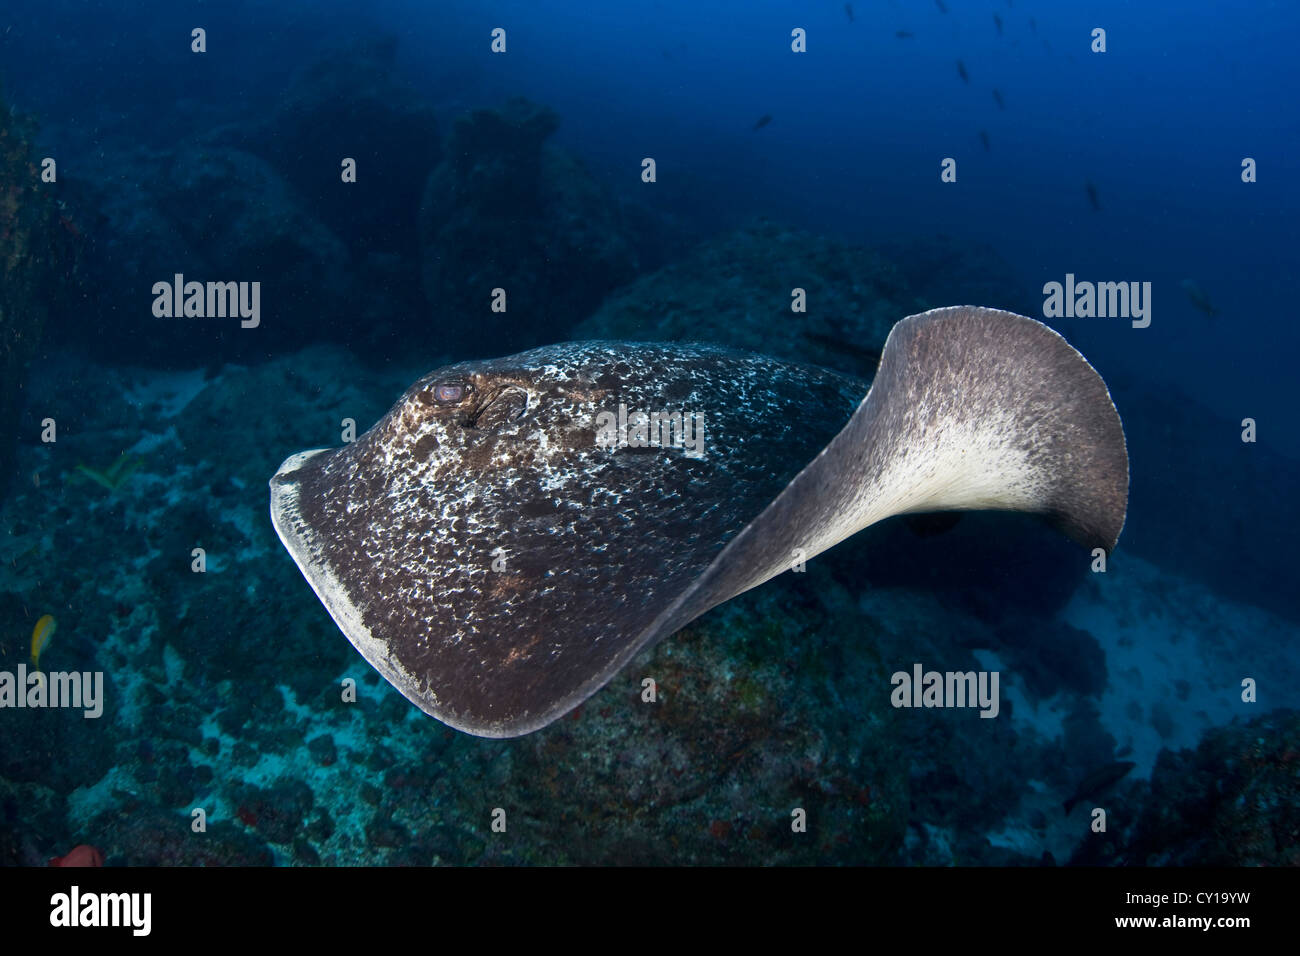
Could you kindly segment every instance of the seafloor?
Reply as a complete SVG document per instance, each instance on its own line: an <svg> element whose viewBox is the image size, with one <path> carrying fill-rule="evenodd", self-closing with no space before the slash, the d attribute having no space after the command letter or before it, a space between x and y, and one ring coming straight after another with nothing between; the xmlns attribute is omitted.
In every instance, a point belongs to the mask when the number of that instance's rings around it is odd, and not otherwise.
<svg viewBox="0 0 1300 956"><path fill-rule="evenodd" d="M449 730L412 707L373 672L340 635L276 540L268 520L266 480L289 451L334 443L343 417L369 423L431 362L376 371L339 347L316 346L257 365L168 373L64 359L32 380L29 408L60 423L59 441L19 447L19 480L3 505L0 545L0 662L22 662L36 617L54 611L61 624L44 662L48 668L106 671L108 708L99 721L66 711L9 710L0 761L0 805L12 828L0 838L0 860L33 863L81 842L96 845L115 864L228 863L1028 863L1069 861L1293 863L1299 723L1270 692L1258 704L1242 704L1237 686L1243 660L1272 687L1299 687L1291 621L1120 548L1105 575L1087 572L1087 555L1021 516L973 515L942 536L916 535L900 522L869 530L850 543L720 608L640 658L574 714L535 734L512 741L484 741ZM984 721L973 711L898 711L888 705L889 674L918 662L948 670L995 669L1003 674L1002 717ZM1119 754L1138 765L1109 797L1109 834L1090 834L1087 806L1061 812L1078 781ZM581 331L614 336L639 301L665 282L689 302L705 301L687 262L625 290ZM785 256L787 245L834 254L831 244L759 226L711 243L701 255ZM789 354L795 335L767 339L750 324L719 319L713 337L731 326L740 345ZM81 463L102 471L124 454L139 464L114 491L84 476ZM210 824L202 839L190 831L191 809L204 807ZM792 807L809 811L809 833L790 832ZM662 688L656 705L641 703L642 676ZM351 676L361 689L356 704L342 703L341 682ZM206 549L207 572L191 572L192 548ZM491 812L507 809L507 832L491 832Z"/></svg>
<svg viewBox="0 0 1300 956"><path fill-rule="evenodd" d="M1292 573L1241 536L1263 514L1280 529L1295 528L1297 505L1276 482L1291 469L1261 446L1247 462L1204 436L1236 429L1194 402L1107 375L1125 422L1134 469L1129 527L1105 574L1089 571L1089 556L1025 516L968 515L950 529L892 520L710 613L642 656L572 715L523 739L491 742L452 731L413 708L351 650L279 544L269 522L267 480L290 452L339 444L343 418L367 428L416 377L452 358L487 357L562 338L674 339L722 343L869 377L890 324L924 308L969 302L1026 310L1013 275L991 250L937 238L865 250L761 220L704 239L610 198L570 155L545 144L558 119L522 100L454 124L445 149L422 108L390 90L357 105L382 142L417 143L405 189L358 218L285 179L285 157L309 148L330 92L329 69L288 93L276 123L278 151L252 152L266 137L228 126L174 151L127 148L75 189L71 207L26 220L29 235L86 239L77 273L107 304L62 318L21 310L16 288L37 303L47 285L9 286L0 329L22 346L0 399L24 407L0 516L0 670L26 662L34 624L49 612L59 627L41 662L49 670L103 670L108 684L102 719L66 710L6 710L0 740L0 863L38 864L83 842L101 848L108 864L695 863L792 864L1300 864L1300 723ZM203 271L234 262L222 278L274 273L291 291L261 337L196 339L195 330L124 308L139 278ZM934 669L1000 671L1002 714L891 708L889 675L919 662ZM485 310L456 291L485 262L513 271L501 283L546 306L523 319L451 320ZM407 233L384 228L385 218L420 207ZM790 312L791 286L805 286L814 309ZM372 91L386 79L352 72L345 87ZM1109 811L1106 833L1088 826L1098 800ZM208 202L228 213L217 225L194 212ZM656 678L659 701L641 701L642 677ZM792 809L807 811L807 833L791 831ZM43 420L57 421L57 442L40 442ZM1242 701L1244 678L1258 682L1258 701ZM1135 764L1120 780L1103 779L1122 760ZM191 571L193 548L205 549L206 571ZM344 679L357 681L357 701L342 701ZM26 261L5 237L8 268ZM192 830L194 809L204 809L207 832ZM1078 788L1100 769L1101 789ZM492 208L507 188L510 213Z"/></svg>

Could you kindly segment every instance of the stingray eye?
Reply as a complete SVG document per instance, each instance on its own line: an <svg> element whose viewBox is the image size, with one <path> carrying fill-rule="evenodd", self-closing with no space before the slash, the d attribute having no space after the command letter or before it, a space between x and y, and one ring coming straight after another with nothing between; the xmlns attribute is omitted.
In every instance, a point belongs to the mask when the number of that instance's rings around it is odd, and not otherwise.
<svg viewBox="0 0 1300 956"><path fill-rule="evenodd" d="M465 384L457 382L449 382L435 385L432 391L432 396L435 403L440 404L457 404L463 399L468 390Z"/></svg>

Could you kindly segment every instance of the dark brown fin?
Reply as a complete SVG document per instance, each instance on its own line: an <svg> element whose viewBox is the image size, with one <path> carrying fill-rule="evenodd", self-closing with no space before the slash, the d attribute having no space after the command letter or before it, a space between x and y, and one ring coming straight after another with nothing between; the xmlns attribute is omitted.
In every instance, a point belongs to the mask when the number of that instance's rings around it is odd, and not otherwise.
<svg viewBox="0 0 1300 956"><path fill-rule="evenodd" d="M700 614L890 515L947 510L1003 509L1043 513L1087 546L1114 547L1124 523L1129 481L1121 423L1101 378L1059 335L1033 319L989 309L956 306L908 317L893 328L866 399L855 380L774 360L690 347L577 342L483 363L464 363L425 377L372 430L340 450L292 455L271 481L271 513L277 533L336 622L367 660L416 705L454 727L482 736L514 737L548 725L600 689L642 649L671 634ZM709 409L710 452L696 461L677 455L615 455L582 426L602 407L667 408L674 382ZM489 428L466 427L462 417L419 402L425 383L454 374L456 382L473 375L484 390L504 385L533 397L505 403ZM561 475L574 486L561 501L542 475ZM512 556L508 574L490 566L497 548ZM533 460L544 448L552 456L543 470ZM457 509L471 501L473 523Z"/></svg>

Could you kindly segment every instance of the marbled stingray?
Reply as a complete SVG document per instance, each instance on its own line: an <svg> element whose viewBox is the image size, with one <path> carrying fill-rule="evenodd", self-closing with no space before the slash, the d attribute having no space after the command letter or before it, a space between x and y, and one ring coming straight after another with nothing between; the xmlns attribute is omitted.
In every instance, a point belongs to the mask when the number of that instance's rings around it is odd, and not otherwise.
<svg viewBox="0 0 1300 956"><path fill-rule="evenodd" d="M481 736L514 737L546 726L600 689L637 653L718 605L892 514L994 508L1042 513L1086 547L1114 548L1127 508L1128 462L1121 422L1101 377L1060 335L1032 319L990 309L957 306L908 317L891 330L873 384L817 368L713 347L595 342L559 344L500 359L459 363L421 377L374 427L348 446L293 454L271 480L271 517L281 540L339 627L372 666L421 709L453 727ZM657 447L599 440L622 405L635 426L635 412L682 412L703 422L702 456L668 441Z"/></svg>

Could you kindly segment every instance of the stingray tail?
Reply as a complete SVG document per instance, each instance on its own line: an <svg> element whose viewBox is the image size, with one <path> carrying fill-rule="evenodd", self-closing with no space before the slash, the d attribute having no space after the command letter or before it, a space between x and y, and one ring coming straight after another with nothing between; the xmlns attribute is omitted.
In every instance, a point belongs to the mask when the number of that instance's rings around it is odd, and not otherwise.
<svg viewBox="0 0 1300 956"><path fill-rule="evenodd" d="M859 528L892 514L927 511L989 509L1042 513L1084 546L1114 549L1125 521L1129 478L1127 452L1121 422L1104 382L1086 360L1057 333L1033 319L997 310L965 306L940 309L909 317L893 327L870 393L844 432L854 431L859 482L856 492Z"/></svg>

